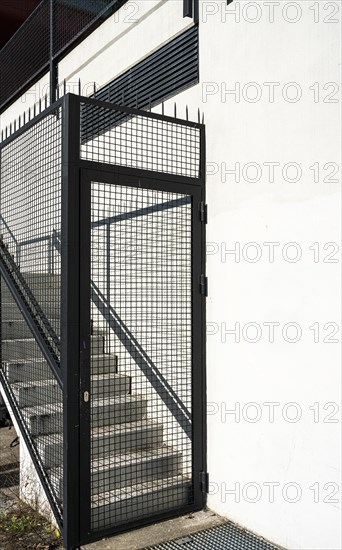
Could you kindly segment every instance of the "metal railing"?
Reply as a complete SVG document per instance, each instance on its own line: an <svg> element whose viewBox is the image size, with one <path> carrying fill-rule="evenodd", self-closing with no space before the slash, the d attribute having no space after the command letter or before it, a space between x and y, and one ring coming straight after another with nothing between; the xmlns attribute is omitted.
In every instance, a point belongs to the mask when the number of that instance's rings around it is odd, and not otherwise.
<svg viewBox="0 0 342 550"><path fill-rule="evenodd" d="M66 53L113 13L119 9L128 0L43 0L0 51L0 111L2 111L25 91L32 84L50 70L50 99L52 103L56 98L55 93L57 82L57 63Z"/></svg>
<svg viewBox="0 0 342 550"><path fill-rule="evenodd" d="M58 82L58 62L75 46L111 15L121 8L129 0L43 0L0 51L0 112L4 111L7 107L28 89L31 85L45 74L50 72L50 104L57 100L56 93ZM195 22L198 22L199 0L183 0L183 17L193 17Z"/></svg>
<svg viewBox="0 0 342 550"><path fill-rule="evenodd" d="M110 288L111 252L111 226L116 223L146 215L179 207L184 204L189 204L190 200L186 197L143 208L116 216L104 218L91 224L92 230L101 227L106 227L106 241L104 262L107 280L107 293L106 297L92 280L91 283L91 300L111 329L117 336L151 384L186 434L190 438L192 433L191 420L191 414L168 382L112 306L111 307ZM54 275L54 252L61 253L61 234L54 229L51 235L46 235L33 239L18 241L2 216L0 216L0 220L6 228L15 245L16 253L16 264L20 267L21 252L23 247L46 242L48 247L48 273ZM37 303L36 308L40 313L40 317L47 322L43 313Z"/></svg>

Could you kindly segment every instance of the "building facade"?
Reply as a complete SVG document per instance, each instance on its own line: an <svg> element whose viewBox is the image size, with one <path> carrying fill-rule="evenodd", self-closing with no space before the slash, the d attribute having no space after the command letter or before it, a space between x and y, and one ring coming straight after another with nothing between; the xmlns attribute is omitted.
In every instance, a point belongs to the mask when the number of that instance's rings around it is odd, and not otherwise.
<svg viewBox="0 0 342 550"><path fill-rule="evenodd" d="M59 97L71 93L157 113L202 124L203 116L206 129L206 202L209 206L206 239L208 289L206 308L207 435L208 507L289 550L338 550L340 546L340 344L340 229L341 111L340 80L341 2L281 2L148 0L130 0L117 5L116 10L57 59L55 66ZM2 131L50 94L50 75L46 67L46 73L5 104L1 114ZM25 473L32 467L28 453L23 450L23 460L28 462ZM149 229L141 225L137 236Z"/></svg>

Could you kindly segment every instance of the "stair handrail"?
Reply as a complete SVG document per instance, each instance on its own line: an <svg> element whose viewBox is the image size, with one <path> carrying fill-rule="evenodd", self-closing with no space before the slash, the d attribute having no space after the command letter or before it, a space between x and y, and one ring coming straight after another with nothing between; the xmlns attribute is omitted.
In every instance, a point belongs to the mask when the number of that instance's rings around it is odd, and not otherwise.
<svg viewBox="0 0 342 550"><path fill-rule="evenodd" d="M52 370L55 377L62 388L62 381L59 356L60 350L60 343L58 338L49 321L45 315L32 292L4 241L2 236L0 236L0 272L31 331L44 357Z"/></svg>
<svg viewBox="0 0 342 550"><path fill-rule="evenodd" d="M142 371L176 420L187 436L191 438L192 434L191 414L155 364L111 305L109 299L105 297L95 283L91 279L91 299L93 303L118 337L125 348ZM187 204L191 201L190 197L184 197L158 204L145 207L129 213L125 213L99 220L91 224L92 228L103 226L109 228L113 224L123 220L149 214L155 211L165 210L180 205ZM47 236L38 237L33 240L20 242L18 243L19 247L38 242L49 241L49 245L61 254L61 236L59 232L54 229L51 235ZM107 239L111 239L109 230L107 233Z"/></svg>
<svg viewBox="0 0 342 550"><path fill-rule="evenodd" d="M9 235L12 239L14 243L16 250L16 254L17 264L20 265L19 256L20 258L20 246L14 234L5 220L1 214L0 217L0 223L1 221L4 225ZM1 238L1 234L0 236Z"/></svg>
<svg viewBox="0 0 342 550"><path fill-rule="evenodd" d="M190 439L192 436L192 431L191 414L152 360L137 340L111 305L109 299L105 297L95 283L91 279L91 300L120 340L127 351L149 381L180 426ZM184 197L139 209L129 213L120 214L115 216L102 219L92 223L91 228L105 226L109 229L112 224L123 220L151 213L157 210L165 210L177 206L190 203L190 197ZM51 242L58 252L61 252L60 234L54 230ZM107 235L107 241L111 238L108 230ZM107 242L106 250L110 249Z"/></svg>

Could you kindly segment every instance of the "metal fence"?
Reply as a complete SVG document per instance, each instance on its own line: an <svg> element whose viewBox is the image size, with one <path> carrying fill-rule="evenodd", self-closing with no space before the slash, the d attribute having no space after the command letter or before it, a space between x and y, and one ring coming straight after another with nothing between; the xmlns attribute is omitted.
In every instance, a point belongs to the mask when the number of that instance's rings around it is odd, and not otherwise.
<svg viewBox="0 0 342 550"><path fill-rule="evenodd" d="M22 431L48 497L63 530L65 548L70 549L127 528L204 507L207 486L205 450L205 368L204 181L204 127L200 124L68 94L6 139L0 147L1 165L1 239L0 244L2 356L0 379Z"/></svg>
<svg viewBox="0 0 342 550"><path fill-rule="evenodd" d="M51 264L51 238L55 232L61 232L61 146L62 140L61 109L57 108L16 136L1 148L1 182L0 193L1 215L0 219L1 233L0 250L1 264L1 378L12 406L16 412L25 438L32 451L40 477L47 488L50 500L57 518L61 520L62 502L55 490L51 468L55 466L63 467L63 423L60 357L60 258L56 259L52 273Z"/></svg>

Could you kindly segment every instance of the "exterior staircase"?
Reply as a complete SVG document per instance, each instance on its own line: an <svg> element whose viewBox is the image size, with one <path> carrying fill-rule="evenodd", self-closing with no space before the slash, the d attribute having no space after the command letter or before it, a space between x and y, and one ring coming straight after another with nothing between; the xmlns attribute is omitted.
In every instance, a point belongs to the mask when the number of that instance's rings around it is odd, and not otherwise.
<svg viewBox="0 0 342 550"><path fill-rule="evenodd" d="M134 382L129 373L121 372L116 355L105 353L106 345L104 333L94 326L91 338L91 462L92 530L100 529L155 513L183 507L189 502L191 483L182 473L182 453L164 443L162 423L147 418L147 397L134 392ZM37 360L37 345L7 287L2 283L1 305L2 317L2 368L44 466L54 488L56 497L62 502L63 494L63 421L62 392L49 367L44 359ZM55 297L59 297L59 279L56 275L40 274L24 274L32 291L55 331L59 334L59 300L51 304L51 289L57 288Z"/></svg>

